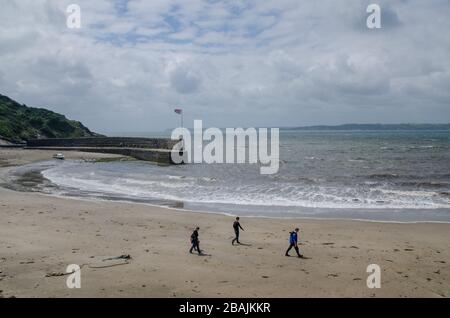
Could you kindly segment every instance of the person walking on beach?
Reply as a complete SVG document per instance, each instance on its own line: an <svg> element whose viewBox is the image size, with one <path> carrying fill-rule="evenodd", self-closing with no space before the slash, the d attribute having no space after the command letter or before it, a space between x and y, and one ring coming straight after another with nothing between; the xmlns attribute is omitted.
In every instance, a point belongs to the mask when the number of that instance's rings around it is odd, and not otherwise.
<svg viewBox="0 0 450 318"><path fill-rule="evenodd" d="M201 249L200 251L199 242L199 234L198 232L200 228L198 227L196 227L196 228L191 235L191 243L192 245L189 252L192 254L193 250L196 250L200 256L202 253Z"/></svg>
<svg viewBox="0 0 450 318"><path fill-rule="evenodd" d="M236 243L241 244L239 241L239 232L241 228L244 232L244 230L241 226L239 220L241 218L237 217L236 218L233 224L233 228L235 233L235 237L232 241L232 245L234 245L234 242L238 242Z"/></svg>
<svg viewBox="0 0 450 318"><path fill-rule="evenodd" d="M299 258L303 258L303 254L302 256L299 252L298 243L298 236L299 228L296 228L294 231L290 232L289 242L290 242L289 248L287 250L285 254L285 256L290 256L289 253L290 250L294 247L295 250Z"/></svg>

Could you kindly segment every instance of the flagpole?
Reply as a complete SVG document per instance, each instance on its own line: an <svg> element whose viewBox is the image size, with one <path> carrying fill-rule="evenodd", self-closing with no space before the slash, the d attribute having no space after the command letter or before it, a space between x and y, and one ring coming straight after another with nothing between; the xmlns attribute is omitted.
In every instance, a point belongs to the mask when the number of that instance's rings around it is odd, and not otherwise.
<svg viewBox="0 0 450 318"><path fill-rule="evenodd" d="M181 115L180 122L181 122L181 126L182 130L184 128L184 124L183 120L184 118L183 109L179 108L176 108L175 111L177 114ZM184 140L182 136L181 138L181 147L180 152L184 152Z"/></svg>
<svg viewBox="0 0 450 318"><path fill-rule="evenodd" d="M183 124L183 118L184 114L182 113L184 113L182 109L181 111L181 126L182 130L184 128L183 126L184 122ZM181 149L184 153L184 139L182 139L182 149Z"/></svg>

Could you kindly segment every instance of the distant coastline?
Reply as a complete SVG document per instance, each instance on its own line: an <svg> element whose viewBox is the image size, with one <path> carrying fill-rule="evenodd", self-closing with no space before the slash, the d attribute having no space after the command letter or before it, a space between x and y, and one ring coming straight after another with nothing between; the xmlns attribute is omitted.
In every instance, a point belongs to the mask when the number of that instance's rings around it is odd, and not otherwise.
<svg viewBox="0 0 450 318"><path fill-rule="evenodd" d="M289 127L279 128L282 130L378 130L376 131L383 130L393 131L397 130L401 131L404 130L408 131L417 130L434 130L439 131L446 130L450 130L450 124L344 124L340 125L319 125L307 126Z"/></svg>
<svg viewBox="0 0 450 318"><path fill-rule="evenodd" d="M352 124L330 125L295 126L289 127L269 126L267 127L278 128L282 131L450 131L450 124L439 124L418 123L414 124ZM167 137L175 127L173 128L169 128L159 132L106 132L107 135L114 136L130 136L135 137L140 136L151 137L162 136ZM241 127L245 129L250 128L237 125L233 128ZM184 127L190 131L194 130L189 127ZM220 130L225 131L226 127L221 127Z"/></svg>

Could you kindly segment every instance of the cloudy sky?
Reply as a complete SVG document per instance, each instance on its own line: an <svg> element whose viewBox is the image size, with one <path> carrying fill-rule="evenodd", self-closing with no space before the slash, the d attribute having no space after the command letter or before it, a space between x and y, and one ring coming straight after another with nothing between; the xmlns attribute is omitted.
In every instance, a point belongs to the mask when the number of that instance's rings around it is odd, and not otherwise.
<svg viewBox="0 0 450 318"><path fill-rule="evenodd" d="M154 131L175 127L179 120L173 109L178 106L184 109L186 125L192 125L193 119L203 119L206 126L230 127L245 126L289 126L319 124L424 122L437 123L450 122L450 0L314 0L128 0L46 0L3 0L0 15L0 92L28 105L45 107L81 121L93 130L100 132L121 131L125 132ZM67 5L77 3L81 9L81 29L71 29L66 26ZM368 29L366 8L372 2L381 6L381 29Z"/></svg>

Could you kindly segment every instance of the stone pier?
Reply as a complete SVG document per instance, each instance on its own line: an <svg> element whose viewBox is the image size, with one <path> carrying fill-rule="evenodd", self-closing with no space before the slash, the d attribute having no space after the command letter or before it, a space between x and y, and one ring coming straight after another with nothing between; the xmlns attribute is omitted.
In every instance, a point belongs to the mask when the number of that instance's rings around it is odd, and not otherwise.
<svg viewBox="0 0 450 318"><path fill-rule="evenodd" d="M171 153L178 150L172 150L174 146L178 141L167 138L146 138L124 137L90 137L86 138L60 138L38 139L32 139L27 141L26 149L40 149L60 151L68 150L78 151L104 153L117 154L132 157L141 160L156 162L162 164L173 164L171 157Z"/></svg>

